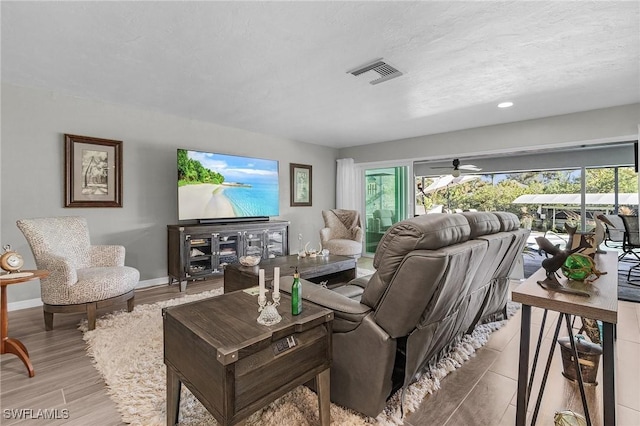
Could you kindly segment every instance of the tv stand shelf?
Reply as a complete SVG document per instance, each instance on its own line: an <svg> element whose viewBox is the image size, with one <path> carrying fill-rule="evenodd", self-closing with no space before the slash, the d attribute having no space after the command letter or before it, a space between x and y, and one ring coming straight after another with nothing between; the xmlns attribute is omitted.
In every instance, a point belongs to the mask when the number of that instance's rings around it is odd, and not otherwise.
<svg viewBox="0 0 640 426"><path fill-rule="evenodd" d="M198 279L203 279L222 274L226 265L238 261L239 256L250 255L258 255L264 259L289 255L288 236L288 221L277 220L265 221L186 225L168 225L168 273L170 280L170 286L175 281L179 283L181 291L185 291L187 282Z"/></svg>

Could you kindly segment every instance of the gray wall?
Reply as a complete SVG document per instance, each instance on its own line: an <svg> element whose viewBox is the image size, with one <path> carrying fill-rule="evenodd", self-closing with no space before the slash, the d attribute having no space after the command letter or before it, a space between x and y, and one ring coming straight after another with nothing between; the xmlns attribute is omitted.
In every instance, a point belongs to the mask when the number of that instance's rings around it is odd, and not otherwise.
<svg viewBox="0 0 640 426"><path fill-rule="evenodd" d="M297 249L299 232L316 247L319 242L318 230L323 226L320 210L335 207L336 149L298 142L134 108L77 98L47 91L2 84L1 171L0 244L9 244L24 256L27 268L34 268L35 264L27 243L15 224L19 218L69 215L79 215L87 217L93 244L121 244L127 248L126 264L138 268L141 273L141 279L151 283L167 276L166 259L166 225L177 223L176 149L180 147L280 160L280 219L291 221L289 241L293 250ZM66 133L123 141L123 208L64 208L64 137ZM289 166L291 162L313 165L313 207L289 207ZM8 302L14 302L40 298L38 281L9 287Z"/></svg>
<svg viewBox="0 0 640 426"><path fill-rule="evenodd" d="M455 158L493 153L515 152L550 147L575 146L577 144L635 140L638 134L638 125L640 121L640 104L628 105L519 122L477 128L346 148L339 150L339 158L354 158L355 163L362 163L386 160L411 160Z"/></svg>

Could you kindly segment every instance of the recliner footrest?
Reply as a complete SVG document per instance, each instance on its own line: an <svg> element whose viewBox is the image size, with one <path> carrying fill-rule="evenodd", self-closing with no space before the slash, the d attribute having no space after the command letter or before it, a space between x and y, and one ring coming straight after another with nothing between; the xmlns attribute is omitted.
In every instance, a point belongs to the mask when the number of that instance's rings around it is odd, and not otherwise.
<svg viewBox="0 0 640 426"><path fill-rule="evenodd" d="M347 285L337 287L330 289L335 292L351 299L355 299L359 300L364 290L363 288L356 285L347 284Z"/></svg>

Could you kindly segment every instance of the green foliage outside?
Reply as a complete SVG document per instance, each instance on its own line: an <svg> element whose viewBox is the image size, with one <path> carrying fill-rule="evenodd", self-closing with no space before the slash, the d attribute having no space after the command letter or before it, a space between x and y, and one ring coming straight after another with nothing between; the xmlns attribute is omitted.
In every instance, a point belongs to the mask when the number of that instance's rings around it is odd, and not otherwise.
<svg viewBox="0 0 640 426"><path fill-rule="evenodd" d="M178 151L178 186L183 186L191 184L199 184L203 183L218 184L222 184L225 179L221 174L206 168L198 161L188 158L186 150L180 149Z"/></svg>
<svg viewBox="0 0 640 426"><path fill-rule="evenodd" d="M598 169L587 169L587 184L586 193L611 193L615 191L614 182L614 168L600 168ZM618 168L618 177L619 193L636 193L638 190L638 178L633 168L630 167Z"/></svg>
<svg viewBox="0 0 640 426"><path fill-rule="evenodd" d="M517 214L521 219L536 211L539 205L532 205L512 204L517 197L526 194L570 194L581 193L580 175L569 171L546 172L515 173L503 175L504 179L497 182L492 182L495 176L485 175L480 179L438 190L425 196L417 190L416 201L417 205L423 204L427 211L435 205L442 205L446 208L467 210L474 209L481 211L508 211ZM587 178L586 193L614 193L614 168L599 168L597 169L587 169ZM633 169L628 167L620 167L618 171L619 193L634 193L638 191L637 175ZM425 179L424 188L428 186L434 179ZM421 182L422 178L417 178L415 183Z"/></svg>

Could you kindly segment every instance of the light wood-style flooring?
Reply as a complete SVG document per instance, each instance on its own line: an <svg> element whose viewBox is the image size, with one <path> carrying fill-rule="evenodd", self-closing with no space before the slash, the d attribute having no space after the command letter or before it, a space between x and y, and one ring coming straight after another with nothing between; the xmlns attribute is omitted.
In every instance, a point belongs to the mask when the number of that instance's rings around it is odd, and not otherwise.
<svg viewBox="0 0 640 426"><path fill-rule="evenodd" d="M86 354L81 332L77 328L81 315L55 315L53 331L45 332L41 307L9 312L9 336L20 339L28 348L35 370L35 377L29 379L25 367L17 357L7 354L1 356L0 401L0 425L41 425L46 424L83 425L122 425L116 406L109 398L104 382ZM412 426L437 425L515 425L515 402L517 379L520 317L518 313L501 329L492 334L490 341L459 369L453 372L442 381L440 390L431 396L427 396L417 412L409 413L404 424ZM617 344L616 387L618 426L640 426L640 304L620 302ZM557 344L538 422L539 425L552 425L554 412L568 408L582 412L579 394L576 386L561 375L562 365L559 348ZM68 410L69 418L56 420L17 420L7 418L7 409L51 409ZM136 305L180 297L179 287L165 285L136 291ZM601 384L587 389L596 425L601 425ZM219 279L190 283L187 287L188 295L220 287L223 281ZM551 343L556 316L547 319L544 359ZM532 350L535 346L542 313L533 309ZM359 259L359 266L371 269L371 259ZM541 377L542 365L537 376Z"/></svg>

